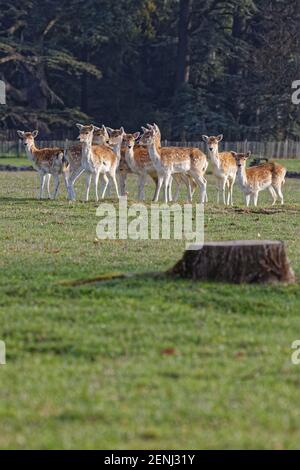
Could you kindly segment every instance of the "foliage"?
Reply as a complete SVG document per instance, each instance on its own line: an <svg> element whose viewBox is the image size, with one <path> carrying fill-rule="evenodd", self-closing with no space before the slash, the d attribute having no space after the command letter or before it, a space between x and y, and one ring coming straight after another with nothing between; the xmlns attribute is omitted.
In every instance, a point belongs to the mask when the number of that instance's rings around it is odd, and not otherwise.
<svg viewBox="0 0 300 470"><path fill-rule="evenodd" d="M73 129L75 119L104 123L114 127L124 124L128 130L135 130L147 121L159 121L164 138L198 140L201 134L223 132L227 140L277 138L275 139L296 138L300 127L300 109L291 103L291 82L299 78L299 1L269 0L122 0L115 2L108 0L48 0L41 2L37 0L8 0L0 9L0 76L7 84L7 106L0 106L1 130L4 137L6 129L39 127L43 136Z"/></svg>

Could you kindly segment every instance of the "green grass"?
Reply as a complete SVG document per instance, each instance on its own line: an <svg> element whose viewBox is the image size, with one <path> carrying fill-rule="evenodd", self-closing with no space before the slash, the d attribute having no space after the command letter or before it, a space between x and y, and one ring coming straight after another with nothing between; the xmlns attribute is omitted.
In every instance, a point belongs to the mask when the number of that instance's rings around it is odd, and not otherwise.
<svg viewBox="0 0 300 470"><path fill-rule="evenodd" d="M4 165L23 166L31 166L32 164L26 157L8 156L1 156L0 159L0 165Z"/></svg>
<svg viewBox="0 0 300 470"><path fill-rule="evenodd" d="M184 448L253 448L294 449L299 447L300 433L299 425L300 411L297 403L300 381L300 368L291 364L291 343L299 338L300 286L242 286L151 278L145 272L166 270L181 258L185 243L177 241L103 241L95 243L97 219L95 202L68 205L62 188L58 201L37 201L38 174L0 173L1 201L0 339L6 340L7 364L0 367L0 448L52 449L91 448L119 449ZM208 203L205 213L206 240L265 238L285 240L289 256L298 278L300 274L299 211L300 186L297 180L287 180L284 190L287 205L270 209L268 194L261 194L258 209L242 212L240 190L235 188L235 208L226 208L214 205L215 195L213 182L210 178ZM135 278L74 287L63 285L62 281L88 278L115 271L139 273ZM83 181L79 181L78 197L83 196ZM154 188L148 184L148 195Z"/></svg>

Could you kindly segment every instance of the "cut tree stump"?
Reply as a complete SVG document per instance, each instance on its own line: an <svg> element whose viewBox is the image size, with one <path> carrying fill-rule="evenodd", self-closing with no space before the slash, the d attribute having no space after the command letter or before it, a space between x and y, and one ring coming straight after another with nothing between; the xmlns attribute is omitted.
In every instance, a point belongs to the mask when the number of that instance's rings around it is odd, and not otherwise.
<svg viewBox="0 0 300 470"><path fill-rule="evenodd" d="M206 280L233 283L262 283L283 282L290 283L295 282L295 276L286 254L284 242L278 241L252 241L236 240L238 241L208 242L200 250L188 250L184 253L183 258L167 273L184 278L188 278L196 280Z"/></svg>

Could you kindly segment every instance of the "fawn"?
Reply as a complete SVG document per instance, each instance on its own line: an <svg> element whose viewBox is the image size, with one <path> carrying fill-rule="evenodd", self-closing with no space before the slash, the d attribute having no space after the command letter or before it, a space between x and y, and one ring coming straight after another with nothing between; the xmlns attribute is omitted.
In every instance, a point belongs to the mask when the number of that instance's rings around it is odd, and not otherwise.
<svg viewBox="0 0 300 470"><path fill-rule="evenodd" d="M82 144L76 144L78 145L73 145L69 148L65 148L65 156L69 163L68 193L70 200L76 200L76 196L75 192L74 187L75 182L84 171L84 169L81 164L82 154ZM94 126L93 141L93 145L108 145L109 136L107 130L103 124L101 128ZM107 178L103 175L104 180Z"/></svg>
<svg viewBox="0 0 300 470"><path fill-rule="evenodd" d="M116 179L116 172L118 164L118 156L109 146L92 145L94 131L95 127L92 125L88 125L76 124L79 130L79 138L82 145L82 153L81 166L87 172L86 183L86 201L89 201L89 193L92 176L94 176L96 198L96 202L98 202L98 182L101 173L108 177L113 181L118 198L119 196L118 187ZM101 197L104 198L107 185L106 185Z"/></svg>
<svg viewBox="0 0 300 470"><path fill-rule="evenodd" d="M125 149L124 152L125 161L127 165L130 172L138 175L138 200L145 200L145 194L144 189L147 176L148 175L152 178L156 185L158 180L156 171L149 157L147 148L136 144L141 133L137 132L133 134L125 134L123 140Z"/></svg>
<svg viewBox="0 0 300 470"><path fill-rule="evenodd" d="M157 186L157 174L149 157L147 148L137 144L140 133L136 133L134 134L124 134L123 143L121 150L121 158L118 169L120 180L120 189L122 195L126 195L126 182L128 174L137 174L139 178L138 191L138 200L144 200L144 187L147 175L149 175ZM160 135L156 135L158 140L160 146Z"/></svg>
<svg viewBox="0 0 300 470"><path fill-rule="evenodd" d="M162 185L164 182L164 194L166 203L170 202L169 186L172 175L177 174L183 174L193 178L199 187L200 191L200 202L204 203L206 199L206 190L207 182L204 176L207 166L207 158L200 149L196 148L165 147L159 148L156 143L156 138L157 128L150 129L142 128L144 132L140 141L141 144L147 145L150 158L158 174L158 185L154 200L157 203ZM188 183L189 200L192 201L192 196L191 185Z"/></svg>
<svg viewBox="0 0 300 470"><path fill-rule="evenodd" d="M148 150L146 147L137 144L140 136L140 131L133 134L125 134L123 142L125 146L125 160L131 172L137 174L139 178L138 185L138 200L145 200L145 194L144 189L147 176L148 174L155 183L157 190L158 179L157 172L149 156ZM174 175L178 190L182 179L187 184L189 183L184 179L183 175ZM172 198L171 185L170 183L168 190L170 201ZM156 142L159 142L160 147L160 133L156 137ZM149 127L152 126L148 124Z"/></svg>
<svg viewBox="0 0 300 470"><path fill-rule="evenodd" d="M250 168L246 168L246 162L251 154L251 151L246 154L231 152L234 159L235 159L237 167L237 180L240 187L245 196L246 207L249 207L251 196L253 197L254 206L257 206L258 197L258 193L263 190L268 189L273 199L272 205L276 204L277 196L278 195L283 205L284 201L281 187L285 182L286 168L276 163L268 162Z"/></svg>
<svg viewBox="0 0 300 470"><path fill-rule="evenodd" d="M189 176L182 173L176 173L171 176L168 188L168 198L170 203L172 200L177 201L179 196L180 191L180 187L182 183L186 185L188 196L191 192L192 197L197 186L197 185L193 179ZM142 127L143 132L145 132L149 129L150 130L154 131L156 138L156 144L157 148L161 148L161 133L159 127L154 123L153 125L147 124L148 129ZM173 199L172 192L172 188L173 178L176 185L175 195ZM192 199L189 199L189 202L192 202ZM150 162L151 160L149 156ZM206 198L207 200L207 195Z"/></svg>
<svg viewBox="0 0 300 470"><path fill-rule="evenodd" d="M39 199L43 198L45 184L47 181L48 194L51 199L55 199L56 198L59 186L59 175L63 175L67 189L68 187L68 162L65 158L63 149L59 148L44 148L40 149L35 146L35 139L38 134L38 130L34 130L33 132L26 132L18 130L17 132L19 136L23 141L28 159L32 161L40 176L40 184ZM51 174L54 178L54 194L51 196L49 187Z"/></svg>
<svg viewBox="0 0 300 470"><path fill-rule="evenodd" d="M237 169L235 160L230 152L223 152L219 153L218 148L219 143L223 138L222 134L216 137L214 136L209 137L205 135L202 136L202 139L206 142L208 146L209 154L213 169L213 172L217 180L217 204L220 200L220 193L222 193L223 203L226 205L233 205L233 187L235 182ZM226 197L226 186L228 189L227 200Z"/></svg>
<svg viewBox="0 0 300 470"><path fill-rule="evenodd" d="M125 134L123 126L119 129L112 129L109 127L102 126L106 129L105 130L108 137L108 138L106 142L106 145L110 146L114 152L117 158L117 173L119 173L121 157L121 151L123 139L123 138ZM107 191L109 195L110 193L110 183L106 175L104 173L103 177L104 183L104 195Z"/></svg>

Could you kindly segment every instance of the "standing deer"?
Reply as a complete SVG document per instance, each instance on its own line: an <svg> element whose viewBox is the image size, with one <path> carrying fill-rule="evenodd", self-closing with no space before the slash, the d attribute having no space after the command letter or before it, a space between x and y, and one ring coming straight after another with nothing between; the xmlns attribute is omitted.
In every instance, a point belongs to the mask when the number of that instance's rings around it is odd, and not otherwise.
<svg viewBox="0 0 300 470"><path fill-rule="evenodd" d="M65 149L65 154L69 164L68 190L70 200L76 200L76 196L74 188L74 184L79 177L85 171L81 164L82 156L82 144L78 143L80 144L70 146ZM101 145L108 146L109 136L106 129L103 124L101 128L94 126L93 141L93 145ZM107 177L104 175L102 175L105 185Z"/></svg>
<svg viewBox="0 0 300 470"><path fill-rule="evenodd" d="M44 148L40 149L35 146L35 139L38 134L38 130L34 130L33 132L26 132L18 130L17 132L20 138L22 139L28 159L32 161L40 176L40 184L39 199L43 198L45 184L47 181L48 190L48 194L51 199L55 199L57 195L59 186L59 177L62 173L67 188L68 190L68 163L64 156L64 150L60 148ZM51 174L54 179L54 193L51 197L49 185Z"/></svg>
<svg viewBox="0 0 300 470"><path fill-rule="evenodd" d="M89 194L92 176L94 177L96 200L97 203L99 199L98 194L98 183L100 174L107 176L111 179L114 184L117 195L119 197L118 187L116 179L116 172L118 164L118 158L115 152L110 147L95 145L92 144L94 131L95 127L92 125L88 125L76 124L79 130L79 138L82 145L82 154L81 165L87 174L86 181L86 201L89 201ZM100 197L104 198L105 194L105 189Z"/></svg>
<svg viewBox="0 0 300 470"><path fill-rule="evenodd" d="M203 140L207 143L209 152L210 160L212 164L213 172L217 180L217 204L220 200L220 193L222 193L222 197L224 205L233 205L233 187L235 182L237 169L235 160L230 152L223 152L219 153L218 147L219 143L223 138L222 134L216 137L214 136L209 137L205 135L202 136ZM227 199L226 197L226 186L228 189Z"/></svg>
<svg viewBox="0 0 300 470"><path fill-rule="evenodd" d="M207 158L200 149L196 148L165 147L159 148L156 143L156 129L149 129L143 128L143 134L140 140L141 144L147 145L150 158L158 175L158 185L154 200L157 203L162 185L164 183L164 194L166 203L170 201L169 192L169 186L172 175L178 174L182 174L194 179L200 190L200 202L204 204L206 197L206 190L207 182L204 176L207 166ZM191 184L188 185L189 200L192 200Z"/></svg>
<svg viewBox="0 0 300 470"><path fill-rule="evenodd" d="M106 145L110 146L114 152L117 158L117 174L120 166L121 156L121 150L124 134L125 136L124 128L122 127L119 129L112 129L106 126L105 130L108 137L108 140L106 141ZM103 175L104 183L104 187L103 194L105 195L107 190L108 194L110 194L110 184L109 180L105 174Z"/></svg>
<svg viewBox="0 0 300 470"><path fill-rule="evenodd" d="M273 199L272 205L276 204L277 196L280 198L282 205L284 202L281 186L285 183L286 168L276 163L268 162L250 168L246 168L246 164L247 160L251 154L251 151L246 154L231 152L237 166L237 180L240 187L245 196L246 205L248 208L252 195L255 208L257 205L259 192L263 190L268 189Z"/></svg>

